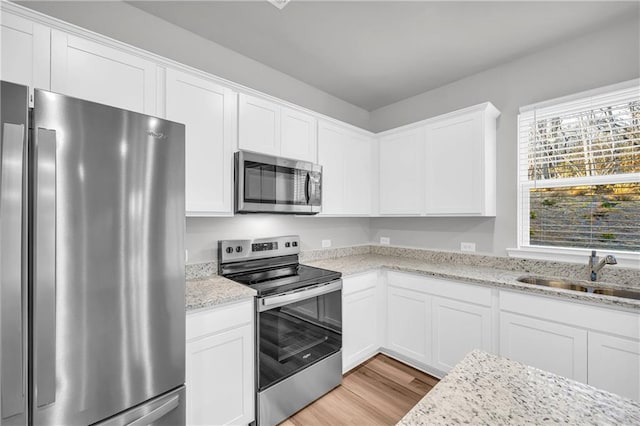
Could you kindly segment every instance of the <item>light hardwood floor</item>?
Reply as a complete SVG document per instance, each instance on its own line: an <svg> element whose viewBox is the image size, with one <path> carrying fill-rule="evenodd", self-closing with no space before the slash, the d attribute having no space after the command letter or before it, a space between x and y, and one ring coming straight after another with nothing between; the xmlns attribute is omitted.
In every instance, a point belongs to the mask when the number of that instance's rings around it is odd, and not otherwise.
<svg viewBox="0 0 640 426"><path fill-rule="evenodd" d="M427 393L438 383L438 379L381 354L379 354L346 374L341 385L283 422L280 426L353 425L394 425Z"/></svg>

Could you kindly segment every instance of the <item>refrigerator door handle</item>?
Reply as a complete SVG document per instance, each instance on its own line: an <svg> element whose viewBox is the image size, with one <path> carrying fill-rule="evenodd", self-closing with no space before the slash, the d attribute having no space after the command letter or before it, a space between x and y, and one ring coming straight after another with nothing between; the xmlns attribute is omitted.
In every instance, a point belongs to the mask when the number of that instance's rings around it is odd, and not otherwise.
<svg viewBox="0 0 640 426"><path fill-rule="evenodd" d="M2 355L0 369L2 376L0 393L2 418L11 417L25 412L25 343L25 316L23 297L23 286L26 275L23 273L25 265L22 258L24 237L22 220L24 215L23 182L24 170L24 125L5 123L3 127L3 139L0 144L0 275L1 310L0 329Z"/></svg>
<svg viewBox="0 0 640 426"><path fill-rule="evenodd" d="M35 227L34 232L34 266L35 328L34 348L35 354L35 368L36 404L38 408L55 402L56 394L56 134L55 130L37 128L35 151L35 179L34 212Z"/></svg>

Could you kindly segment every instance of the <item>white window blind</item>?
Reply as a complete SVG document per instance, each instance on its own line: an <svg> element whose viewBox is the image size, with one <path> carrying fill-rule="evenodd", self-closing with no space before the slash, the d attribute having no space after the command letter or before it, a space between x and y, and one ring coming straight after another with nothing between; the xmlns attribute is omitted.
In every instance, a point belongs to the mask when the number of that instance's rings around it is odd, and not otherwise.
<svg viewBox="0 0 640 426"><path fill-rule="evenodd" d="M522 109L518 119L518 183L519 243L521 247L542 246L640 252L640 86L636 80L623 85L603 90L596 94Z"/></svg>

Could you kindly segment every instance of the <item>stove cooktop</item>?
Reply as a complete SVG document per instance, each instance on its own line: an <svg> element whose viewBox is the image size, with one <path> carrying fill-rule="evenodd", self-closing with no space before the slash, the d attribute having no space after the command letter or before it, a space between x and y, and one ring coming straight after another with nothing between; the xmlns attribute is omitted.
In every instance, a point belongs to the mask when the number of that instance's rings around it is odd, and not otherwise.
<svg viewBox="0 0 640 426"><path fill-rule="evenodd" d="M267 268L255 271L227 275L224 277L248 286L256 290L259 297L292 291L298 289L332 281L341 277L341 273L324 269L309 266L301 264L296 264L274 268Z"/></svg>

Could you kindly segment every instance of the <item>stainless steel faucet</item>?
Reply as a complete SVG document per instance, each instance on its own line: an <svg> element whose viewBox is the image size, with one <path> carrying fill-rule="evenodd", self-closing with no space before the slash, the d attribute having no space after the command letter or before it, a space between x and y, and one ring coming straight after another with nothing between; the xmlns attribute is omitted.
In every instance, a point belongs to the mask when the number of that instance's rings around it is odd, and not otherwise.
<svg viewBox="0 0 640 426"><path fill-rule="evenodd" d="M589 258L590 280L595 282L597 279L597 274L604 266L608 264L613 265L617 264L616 258L612 255L607 255L604 259L600 260L596 254L596 250L592 250L591 255Z"/></svg>

